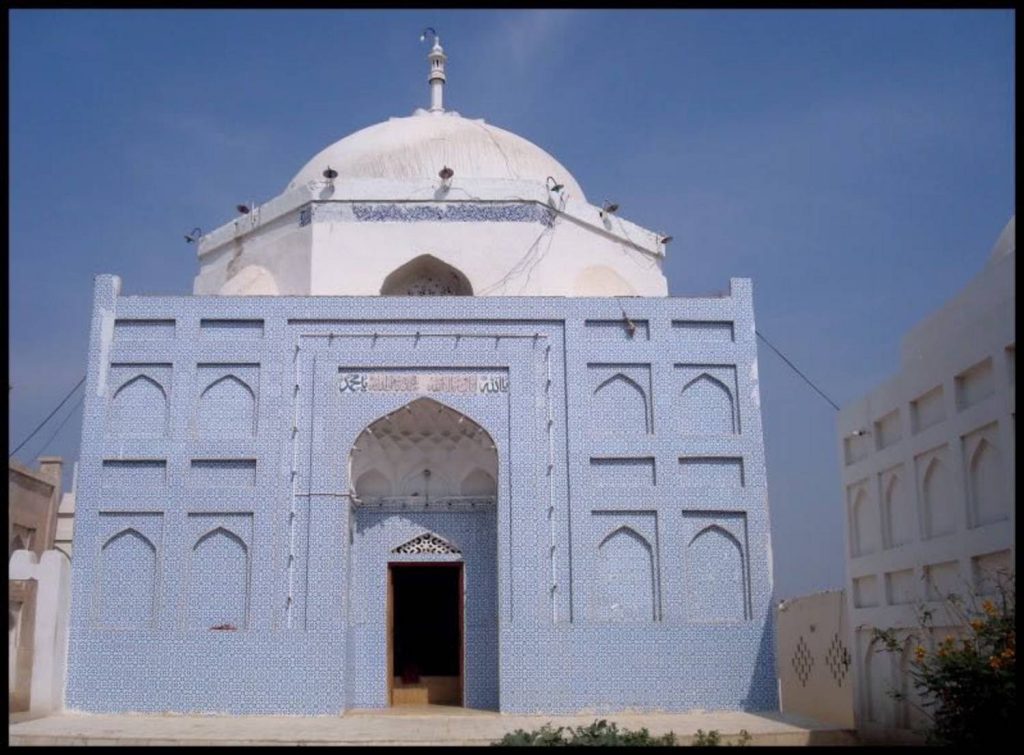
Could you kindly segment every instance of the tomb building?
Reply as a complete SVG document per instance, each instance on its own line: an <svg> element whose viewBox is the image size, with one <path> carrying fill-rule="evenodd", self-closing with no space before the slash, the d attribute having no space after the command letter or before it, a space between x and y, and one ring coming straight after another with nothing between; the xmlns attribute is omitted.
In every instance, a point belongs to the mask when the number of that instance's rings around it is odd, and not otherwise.
<svg viewBox="0 0 1024 755"><path fill-rule="evenodd" d="M436 37L429 55L430 107L359 130L315 155L277 196L197 239L198 271L191 296L125 296L118 277L102 274L95 281L82 447L75 501L73 597L67 706L71 710L320 714L425 702L513 712L721 709L772 710L777 707L773 654L771 549L750 280L732 278L727 292L692 298L670 297L662 270L668 240L621 217L614 206L592 204L566 166L516 134L445 109L445 53Z"/></svg>

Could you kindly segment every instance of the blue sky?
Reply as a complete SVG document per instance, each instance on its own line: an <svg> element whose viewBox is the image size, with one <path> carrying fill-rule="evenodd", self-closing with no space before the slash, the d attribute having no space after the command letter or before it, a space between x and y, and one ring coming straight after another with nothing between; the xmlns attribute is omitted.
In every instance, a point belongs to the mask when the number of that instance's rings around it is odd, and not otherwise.
<svg viewBox="0 0 1024 755"><path fill-rule="evenodd" d="M976 274L1014 208L1014 15L1012 11L112 11L11 11L10 17L10 443L18 443L85 372L93 275L118 273L127 294L189 294L197 265L182 236L196 225L208 231L233 218L236 203L272 199L316 151L359 128L428 104L423 26L436 27L449 56L446 106L520 134L546 149L571 171L591 198L617 201L622 217L673 236L665 269L673 296L726 290L730 276L753 278L757 327L839 404L855 400L898 369L900 337ZM843 585L843 517L834 410L763 345L759 358L778 598ZM81 428L78 408L45 451L76 459ZM66 416L63 410L18 456L30 460Z"/></svg>

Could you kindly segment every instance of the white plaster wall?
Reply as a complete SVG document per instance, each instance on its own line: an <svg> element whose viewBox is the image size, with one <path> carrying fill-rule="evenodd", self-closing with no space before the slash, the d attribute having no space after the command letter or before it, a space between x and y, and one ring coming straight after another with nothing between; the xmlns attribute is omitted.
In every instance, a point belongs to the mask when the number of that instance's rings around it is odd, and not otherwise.
<svg viewBox="0 0 1024 755"><path fill-rule="evenodd" d="M9 580L37 580L32 679L29 711L34 714L45 714L63 709L68 635L68 618L70 606L70 562L65 554L57 550L47 550L40 559L31 551L19 550L12 555L9 565Z"/></svg>
<svg viewBox="0 0 1024 755"><path fill-rule="evenodd" d="M781 602L776 609L776 660L780 689L780 710L787 714L796 714L850 729L854 727L853 668L842 665L843 649L853 658L845 593L838 590L803 596Z"/></svg>
<svg viewBox="0 0 1024 755"><path fill-rule="evenodd" d="M604 296L665 296L669 292L662 270L665 248L660 235L582 201L565 199L532 182L477 179L441 192L438 182L353 181L337 186L314 185L295 188L208 234L199 243L200 270L193 287L196 295L378 295L382 280L395 269L422 254L431 254L461 270L471 281L475 295ZM351 202L409 204L413 202L513 202L554 209L556 219L549 229L537 222L432 222L358 222L352 213ZM312 213L312 222L302 225L303 213Z"/></svg>
<svg viewBox="0 0 1024 755"><path fill-rule="evenodd" d="M885 692L887 688L905 685L898 658L867 653L871 628L916 628L915 605L922 601L935 613L935 626L949 626L955 621L927 584L930 575L941 575L940 594L954 584L961 595L973 591L978 558L999 552L1014 563L1015 477L1013 358L1015 351L1015 246L1005 230L983 270L943 307L913 328L903 339L901 371L862 399L841 409L837 423L846 512L848 606L858 649L855 673L858 689L855 697L857 728L871 736L895 735L907 729L908 718ZM880 532L856 533L849 508L854 490L866 488L870 504L878 507L877 516L864 518L881 526L885 490L893 473L901 473L902 491L912 509L908 543L896 544ZM982 429L998 449L1000 460L997 476L988 482L1002 499L1007 518L979 525L971 515L970 455ZM937 451L945 460L948 481L944 489L953 507L951 533L925 538L922 468ZM942 420L933 406L927 410L933 422L922 428L912 421L916 401L937 387L942 386ZM983 385L965 391L963 382L973 366L991 359L991 374ZM875 604L858 606L854 587L873 579L877 587ZM854 556L853 543L867 539L883 544L873 552ZM895 411L898 417L898 432L889 417L881 434L879 422ZM969 394L973 404L957 399ZM913 571L909 583L905 571Z"/></svg>
<svg viewBox="0 0 1024 755"><path fill-rule="evenodd" d="M310 292L314 295L378 295L384 279L397 268L420 255L429 254L460 270L469 280L476 295L628 295L665 296L668 289L657 258L628 248L565 220L548 230L536 223L463 223L439 222L395 223L316 223L314 233ZM618 291L592 287L580 291L575 284L585 269L598 266L609 269L623 281Z"/></svg>

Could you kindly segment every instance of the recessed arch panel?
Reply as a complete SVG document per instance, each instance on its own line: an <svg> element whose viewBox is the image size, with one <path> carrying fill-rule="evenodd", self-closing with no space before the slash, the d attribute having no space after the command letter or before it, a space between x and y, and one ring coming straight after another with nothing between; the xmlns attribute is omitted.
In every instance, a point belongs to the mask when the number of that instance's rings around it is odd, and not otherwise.
<svg viewBox="0 0 1024 755"><path fill-rule="evenodd" d="M734 434L736 430L736 421L733 397L728 387L718 379L706 373L703 373L686 384L681 393L679 402L683 434Z"/></svg>
<svg viewBox="0 0 1024 755"><path fill-rule="evenodd" d="M600 621L629 622L646 622L655 620L654 571L653 550L649 542L631 527L622 526L607 535L598 546L595 576L596 581L594 619Z"/></svg>
<svg viewBox="0 0 1024 755"><path fill-rule="evenodd" d="M110 410L110 426L112 433L120 436L153 438L162 437L166 434L168 404L165 390L156 380L145 374L140 374L123 383L113 395Z"/></svg>
<svg viewBox="0 0 1024 755"><path fill-rule="evenodd" d="M125 528L108 538L101 547L100 558L100 588L99 623L107 628L128 629L140 629L152 626L155 614L157 552L155 546L145 535L133 528Z"/></svg>
<svg viewBox="0 0 1024 755"><path fill-rule="evenodd" d="M738 622L747 619L746 578L742 546L731 533L716 525L710 525L698 532L688 544L685 562L687 569L688 594L691 602L690 617L702 622Z"/></svg>
<svg viewBox="0 0 1024 755"><path fill-rule="evenodd" d="M383 282L380 291L381 296L473 296L473 288L468 278L456 268L429 254L417 257L401 266L388 275Z"/></svg>
<svg viewBox="0 0 1024 755"><path fill-rule="evenodd" d="M248 547L238 535L224 527L216 527L200 537L192 548L189 567L189 597L187 611L188 627L199 630L220 629L244 629L248 621L249 583L249 558Z"/></svg>

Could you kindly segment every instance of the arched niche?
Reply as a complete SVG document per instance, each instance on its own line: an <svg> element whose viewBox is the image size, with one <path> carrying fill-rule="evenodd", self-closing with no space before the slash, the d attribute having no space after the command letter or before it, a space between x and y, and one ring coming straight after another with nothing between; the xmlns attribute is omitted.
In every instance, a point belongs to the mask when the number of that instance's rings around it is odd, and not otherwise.
<svg viewBox="0 0 1024 755"><path fill-rule="evenodd" d="M856 492L852 506L852 534L853 556L861 556L876 552L879 548L879 520L876 509L865 490L861 488Z"/></svg>
<svg viewBox="0 0 1024 755"><path fill-rule="evenodd" d="M905 496L903 483L900 474L893 474L887 481L885 486L883 502L885 543L886 548L894 548L913 541L913 512Z"/></svg>
<svg viewBox="0 0 1024 755"><path fill-rule="evenodd" d="M615 432L647 433L650 429L646 392L640 385L622 373L617 373L598 385L594 392L588 416L594 428L602 431Z"/></svg>
<svg viewBox="0 0 1024 755"><path fill-rule="evenodd" d="M469 473L461 482L460 491L463 496L494 496L497 492L497 485L493 475L482 469L476 468Z"/></svg>
<svg viewBox="0 0 1024 755"><path fill-rule="evenodd" d="M719 380L706 373L702 374L690 381L683 389L680 398L680 409L683 427L682 431L686 434L732 434L736 432L736 427L733 397L728 387Z"/></svg>
<svg viewBox="0 0 1024 755"><path fill-rule="evenodd" d="M392 486L390 481L379 469L369 469L361 474L356 480L354 487L357 496L362 499L385 497L392 495Z"/></svg>
<svg viewBox="0 0 1024 755"><path fill-rule="evenodd" d="M689 543L686 561L691 603L691 618L703 622L738 622L747 619L746 578L742 546L731 533L716 525L711 525L700 531Z"/></svg>
<svg viewBox="0 0 1024 755"><path fill-rule="evenodd" d="M110 425L112 433L121 436L155 438L165 436L167 421L167 396L165 390L157 381L145 374L140 374L127 381L118 388L112 398L110 412Z"/></svg>
<svg viewBox="0 0 1024 755"><path fill-rule="evenodd" d="M255 394L248 384L234 375L228 374L216 380L206 387L200 397L198 418L201 434L207 437L227 436L234 437L244 437L253 436L255 429L256 407Z"/></svg>
<svg viewBox="0 0 1024 755"><path fill-rule="evenodd" d="M394 496L426 503L470 497L495 496L497 492L498 459L496 447L490 434L471 418L433 399L419 398L371 422L357 437L349 455L349 475L356 497L365 503Z"/></svg>
<svg viewBox="0 0 1024 755"><path fill-rule="evenodd" d="M979 526L1002 521L1008 518L1010 513L1009 496L1003 493L1001 486L1002 472L998 449L985 438L981 438L971 456L968 469L974 526Z"/></svg>
<svg viewBox="0 0 1024 755"><path fill-rule="evenodd" d="M461 271L431 255L421 255L399 267L386 277L380 289L381 296L473 296L473 289L468 279Z"/></svg>
<svg viewBox="0 0 1024 755"><path fill-rule="evenodd" d="M155 613L156 573L156 548L148 538L134 528L126 528L110 537L102 546L100 556L100 598L98 623L104 627L122 629L136 629L152 626Z"/></svg>
<svg viewBox="0 0 1024 755"><path fill-rule="evenodd" d="M600 621L629 622L647 622L655 619L653 549L644 537L628 526L622 526L607 535L598 546L597 561L594 619Z"/></svg>
<svg viewBox="0 0 1024 755"><path fill-rule="evenodd" d="M240 537L224 527L217 527L198 539L192 549L189 576L189 598L187 610L188 627L205 630L218 627L223 628L243 629L247 626L249 594L249 561L248 548Z"/></svg>
<svg viewBox="0 0 1024 755"><path fill-rule="evenodd" d="M927 464L922 479L922 497L924 513L925 536L929 538L952 533L956 528L955 512L953 498L951 494L949 476L945 466L939 457L935 455Z"/></svg>

